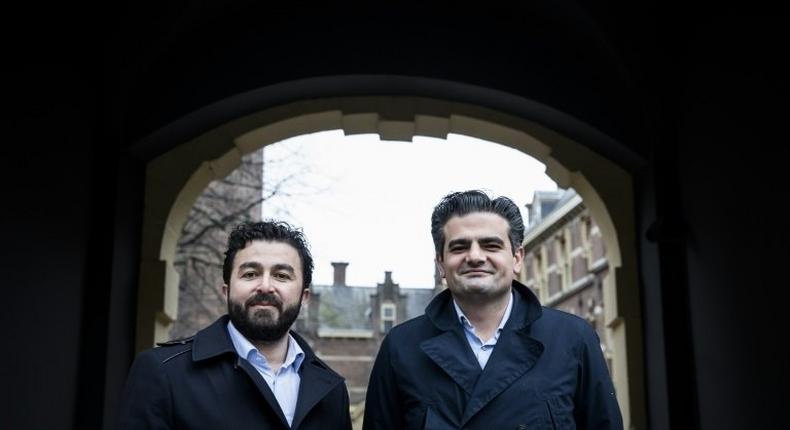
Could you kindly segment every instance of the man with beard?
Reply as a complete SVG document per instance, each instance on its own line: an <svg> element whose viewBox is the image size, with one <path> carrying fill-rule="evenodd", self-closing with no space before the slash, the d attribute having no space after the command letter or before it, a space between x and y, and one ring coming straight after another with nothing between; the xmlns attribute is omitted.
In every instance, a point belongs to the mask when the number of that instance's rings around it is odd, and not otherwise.
<svg viewBox="0 0 790 430"><path fill-rule="evenodd" d="M120 427L124 429L207 429L234 428L277 429L351 429L348 394L343 379L315 356L305 341L290 329L298 315L302 301L308 301L313 268L312 258L302 233L283 222L244 223L233 230L229 238L223 269L223 291L228 301L228 314L190 338L166 343L140 354L130 369L121 409Z"/></svg>

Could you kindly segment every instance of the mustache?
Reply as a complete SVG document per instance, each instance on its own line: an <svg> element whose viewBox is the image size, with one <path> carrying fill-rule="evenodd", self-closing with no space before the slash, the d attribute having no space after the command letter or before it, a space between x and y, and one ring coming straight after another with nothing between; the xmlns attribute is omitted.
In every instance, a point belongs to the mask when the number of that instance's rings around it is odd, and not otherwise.
<svg viewBox="0 0 790 430"><path fill-rule="evenodd" d="M245 307L248 308L257 305L271 305L277 307L278 309L282 309L282 300L274 294L270 293L261 292L257 292L256 294L245 301Z"/></svg>

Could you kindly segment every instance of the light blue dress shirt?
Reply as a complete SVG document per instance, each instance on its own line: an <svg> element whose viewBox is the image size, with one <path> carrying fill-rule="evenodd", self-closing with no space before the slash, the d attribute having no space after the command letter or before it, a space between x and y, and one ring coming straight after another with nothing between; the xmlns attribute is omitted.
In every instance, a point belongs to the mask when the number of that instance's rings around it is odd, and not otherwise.
<svg viewBox="0 0 790 430"><path fill-rule="evenodd" d="M453 303L460 322L463 327L468 342L473 352L479 363L481 369L484 369L491 355L501 333L511 313L513 304L513 293L511 292L509 301L497 330L491 338L484 342L475 334L475 329L453 298Z"/></svg>
<svg viewBox="0 0 790 430"><path fill-rule="evenodd" d="M271 369L266 359L235 327L232 322L228 322L228 331L235 349L239 356L246 359L260 374L266 382L273 393L290 426L292 423L297 402L300 383L299 369L304 359L304 352L292 336L288 333L288 347L285 359L280 368L276 370Z"/></svg>

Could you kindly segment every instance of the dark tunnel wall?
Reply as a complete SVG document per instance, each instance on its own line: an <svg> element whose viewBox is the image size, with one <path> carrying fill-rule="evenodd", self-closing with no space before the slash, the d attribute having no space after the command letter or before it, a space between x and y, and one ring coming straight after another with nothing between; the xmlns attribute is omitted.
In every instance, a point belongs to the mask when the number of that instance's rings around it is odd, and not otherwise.
<svg viewBox="0 0 790 430"><path fill-rule="evenodd" d="M689 55L695 59L684 92L684 106L679 127L678 163L679 179L679 202L684 211L686 250L691 313L691 334L694 344L701 424L703 428L775 428L781 421L777 413L787 407L790 363L781 327L787 326L784 296L789 237L784 209L788 183L783 168L789 155L783 124L788 111L783 105L788 94L787 67L780 55L787 43L777 21L745 17L740 19L711 19L689 47Z"/></svg>
<svg viewBox="0 0 790 430"><path fill-rule="evenodd" d="M781 333L788 235L783 210L783 163L788 154L783 131L788 72L781 60L787 35L780 18L700 7L682 13L650 3L640 6L537 2L498 11L413 8L343 10L328 6L310 10L302 5L272 9L240 3L176 2L153 6L137 3L105 9L19 10L15 27L7 27L9 71L6 105L13 111L3 151L6 202L3 216L5 301L2 325L7 342L0 366L4 380L0 416L14 428L111 428L119 392L132 352L144 159L125 150L143 136L210 103L247 91L299 78L353 74L419 76L475 84L541 102L596 127L648 162L627 167L635 174L645 317L649 428L771 428L783 419L788 373ZM620 148L601 146L593 149L616 160ZM150 153L167 150L167 141Z"/></svg>
<svg viewBox="0 0 790 430"><path fill-rule="evenodd" d="M140 137L185 114L232 95L275 84L319 76L358 75L394 75L426 77L483 86L528 97L595 125L620 138L633 121L624 119L631 114L626 72L596 26L575 3L555 2L527 2L518 7L482 14L473 9L448 10L425 6L417 11L407 7L343 10L328 6L319 7L307 14L261 5L231 8L192 8L157 40L146 45L134 42L150 36L147 29L136 25L130 29L117 54L120 62L129 61L128 53L138 62L124 71L131 79L125 89L128 93L127 130L132 137Z"/></svg>

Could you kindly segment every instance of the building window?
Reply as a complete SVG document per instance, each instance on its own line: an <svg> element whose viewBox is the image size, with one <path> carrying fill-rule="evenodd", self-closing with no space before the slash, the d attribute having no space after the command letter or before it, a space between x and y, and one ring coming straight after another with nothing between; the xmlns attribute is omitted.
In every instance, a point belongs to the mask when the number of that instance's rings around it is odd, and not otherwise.
<svg viewBox="0 0 790 430"><path fill-rule="evenodd" d="M585 215L582 220L582 244L584 251L584 257L586 261L587 270L589 270L592 266L593 261L592 256L592 222L590 217Z"/></svg>
<svg viewBox="0 0 790 430"><path fill-rule="evenodd" d="M559 272L562 278L562 290L564 291L569 289L572 283L571 268L571 246L570 231L568 228L564 228L558 235L557 241L558 263Z"/></svg>
<svg viewBox="0 0 790 430"><path fill-rule="evenodd" d="M381 331L386 334L395 324L397 314L395 305L392 303L383 303L381 306Z"/></svg>

